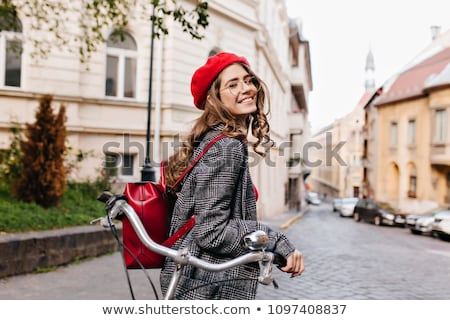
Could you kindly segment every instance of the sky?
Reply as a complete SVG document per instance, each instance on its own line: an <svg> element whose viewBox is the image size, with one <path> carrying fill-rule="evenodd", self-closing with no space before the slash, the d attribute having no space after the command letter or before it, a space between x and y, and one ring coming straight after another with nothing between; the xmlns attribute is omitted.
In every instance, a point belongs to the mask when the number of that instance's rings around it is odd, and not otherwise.
<svg viewBox="0 0 450 320"><path fill-rule="evenodd" d="M366 54L371 50L374 58L376 86L380 86L409 62L432 41L431 26L441 26L441 33L450 29L450 0L444 0L295 0L285 0L290 18L301 18L303 36L309 41L313 84L313 90L309 96L309 119L313 133L330 124L349 113L354 109L364 92Z"/></svg>

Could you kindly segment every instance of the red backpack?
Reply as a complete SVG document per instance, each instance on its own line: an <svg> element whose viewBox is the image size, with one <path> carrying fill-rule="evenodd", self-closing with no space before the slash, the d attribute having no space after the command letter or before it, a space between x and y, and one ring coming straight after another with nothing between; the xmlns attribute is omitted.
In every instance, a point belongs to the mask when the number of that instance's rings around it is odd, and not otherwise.
<svg viewBox="0 0 450 320"><path fill-rule="evenodd" d="M149 182L128 183L125 188L124 194L130 206L135 210L151 239L158 243L170 248L176 241L184 236L195 224L195 217L193 216L175 233L170 237L168 237L171 217L176 198L168 189L166 184L165 169L165 163L161 163L160 183ZM130 269L143 268L147 269L156 268L160 268L163 266L164 256L149 250L139 239L127 217L125 215L122 220L122 234L123 250L126 267ZM181 183L183 179L190 171L213 144L227 135L222 134L213 139L208 144L187 168L177 180L171 188L174 188Z"/></svg>

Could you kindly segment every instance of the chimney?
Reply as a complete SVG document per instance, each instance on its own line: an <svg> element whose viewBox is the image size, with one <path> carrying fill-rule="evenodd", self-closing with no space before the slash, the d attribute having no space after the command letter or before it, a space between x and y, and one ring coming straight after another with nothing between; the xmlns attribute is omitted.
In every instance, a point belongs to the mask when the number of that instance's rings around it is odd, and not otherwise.
<svg viewBox="0 0 450 320"><path fill-rule="evenodd" d="M436 25L434 26L429 27L431 28L432 40L434 40L439 36L441 27Z"/></svg>

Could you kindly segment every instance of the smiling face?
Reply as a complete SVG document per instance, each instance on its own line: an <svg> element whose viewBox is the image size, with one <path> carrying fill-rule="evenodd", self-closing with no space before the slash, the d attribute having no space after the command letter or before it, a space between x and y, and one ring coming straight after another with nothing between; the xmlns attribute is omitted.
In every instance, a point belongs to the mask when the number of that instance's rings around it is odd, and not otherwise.
<svg viewBox="0 0 450 320"><path fill-rule="evenodd" d="M246 116L256 111L257 109L256 99L258 91L257 87L255 85L256 81L251 74L246 71L242 65L238 64L233 64L223 70L220 75L220 99L229 112L235 116Z"/></svg>

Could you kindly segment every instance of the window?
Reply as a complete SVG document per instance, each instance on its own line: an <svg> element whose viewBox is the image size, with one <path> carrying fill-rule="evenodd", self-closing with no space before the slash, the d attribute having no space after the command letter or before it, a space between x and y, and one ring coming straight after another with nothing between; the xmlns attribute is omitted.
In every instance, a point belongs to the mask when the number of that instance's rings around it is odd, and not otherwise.
<svg viewBox="0 0 450 320"><path fill-rule="evenodd" d="M444 109L439 109L435 112L434 141L436 143L445 143L446 141L446 110Z"/></svg>
<svg viewBox="0 0 450 320"><path fill-rule="evenodd" d="M416 175L410 175L409 180L409 184L408 197L413 198L417 197L416 196L417 186L417 179Z"/></svg>
<svg viewBox="0 0 450 320"><path fill-rule="evenodd" d="M393 147L397 147L398 143L398 126L397 122L391 122L390 133L390 146Z"/></svg>
<svg viewBox="0 0 450 320"><path fill-rule="evenodd" d="M105 168L107 176L112 177L116 177L133 176L134 166L134 155L130 154L109 153L105 155Z"/></svg>
<svg viewBox="0 0 450 320"><path fill-rule="evenodd" d="M409 174L408 172L409 177L408 186L408 191L407 196L410 198L416 198L417 186L417 170L415 164L411 163L408 166Z"/></svg>
<svg viewBox="0 0 450 320"><path fill-rule="evenodd" d="M21 85L22 53L22 39L21 41L22 26L19 19L15 18L15 21L5 28L0 33L0 87L20 87Z"/></svg>
<svg viewBox="0 0 450 320"><path fill-rule="evenodd" d="M130 154L123 154L122 156L122 160L121 175L126 176L132 176L133 174L133 166L134 156Z"/></svg>
<svg viewBox="0 0 450 320"><path fill-rule="evenodd" d="M137 48L135 40L126 32L123 41L114 35L110 36L107 41L106 76L105 83L105 95L111 97L136 99L137 69Z"/></svg>
<svg viewBox="0 0 450 320"><path fill-rule="evenodd" d="M414 146L416 143L416 123L415 119L410 119L408 122L408 130L407 135L408 133L407 140L408 146Z"/></svg>

